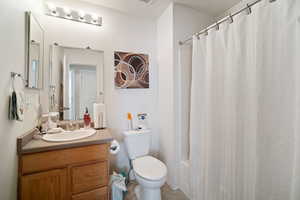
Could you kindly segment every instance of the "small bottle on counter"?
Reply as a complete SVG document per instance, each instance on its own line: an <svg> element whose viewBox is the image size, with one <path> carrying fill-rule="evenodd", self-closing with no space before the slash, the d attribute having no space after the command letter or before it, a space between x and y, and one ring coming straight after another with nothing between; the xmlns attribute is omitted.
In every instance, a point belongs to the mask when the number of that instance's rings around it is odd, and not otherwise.
<svg viewBox="0 0 300 200"><path fill-rule="evenodd" d="M84 116L84 128L89 129L87 128L91 128L91 119L90 115L88 111L88 109L86 106L86 110Z"/></svg>
<svg viewBox="0 0 300 200"><path fill-rule="evenodd" d="M133 130L133 126L132 115L131 113L127 113L128 126L128 130Z"/></svg>

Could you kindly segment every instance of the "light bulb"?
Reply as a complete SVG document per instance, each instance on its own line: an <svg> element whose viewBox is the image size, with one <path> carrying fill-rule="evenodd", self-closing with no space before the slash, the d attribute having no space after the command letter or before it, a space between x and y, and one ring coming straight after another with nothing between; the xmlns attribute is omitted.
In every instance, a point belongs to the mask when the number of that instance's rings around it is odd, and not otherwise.
<svg viewBox="0 0 300 200"><path fill-rule="evenodd" d="M98 16L97 14L93 14L91 15L92 17L92 22L93 24L97 24L98 22L99 17Z"/></svg>
<svg viewBox="0 0 300 200"><path fill-rule="evenodd" d="M83 11L79 11L78 16L79 14L79 20L81 21L85 21L85 17L84 19L85 15L85 13Z"/></svg>
<svg viewBox="0 0 300 200"><path fill-rule="evenodd" d="M65 17L65 18L70 19L72 18L71 11L70 9L65 7L64 9Z"/></svg>
<svg viewBox="0 0 300 200"><path fill-rule="evenodd" d="M48 4L47 2L47 6L50 11L55 11L56 10L56 6L52 3L49 2Z"/></svg>
<svg viewBox="0 0 300 200"><path fill-rule="evenodd" d="M57 16L58 14L56 10L56 6L52 3L47 3L47 6L50 11L51 15Z"/></svg>
<svg viewBox="0 0 300 200"><path fill-rule="evenodd" d="M92 19L97 20L98 20L98 15L96 14L92 14Z"/></svg>

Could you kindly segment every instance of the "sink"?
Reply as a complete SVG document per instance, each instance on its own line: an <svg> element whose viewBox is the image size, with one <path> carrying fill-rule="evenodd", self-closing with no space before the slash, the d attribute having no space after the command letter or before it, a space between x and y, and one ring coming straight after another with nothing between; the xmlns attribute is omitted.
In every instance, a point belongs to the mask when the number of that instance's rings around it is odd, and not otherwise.
<svg viewBox="0 0 300 200"><path fill-rule="evenodd" d="M43 140L51 142L64 142L76 140L82 139L93 135L96 133L96 130L92 129L78 129L80 130L70 131L62 131L61 133L51 134L47 134L43 136Z"/></svg>

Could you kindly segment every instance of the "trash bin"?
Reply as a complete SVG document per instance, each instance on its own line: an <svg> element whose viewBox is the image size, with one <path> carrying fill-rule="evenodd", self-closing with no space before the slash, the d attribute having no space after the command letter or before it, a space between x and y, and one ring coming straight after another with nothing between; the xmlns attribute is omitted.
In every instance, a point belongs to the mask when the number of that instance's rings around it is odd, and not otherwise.
<svg viewBox="0 0 300 200"><path fill-rule="evenodd" d="M111 174L110 181L112 192L112 200L123 200L123 192L126 192L127 190L125 182L126 178L121 174L118 174L114 172L112 176Z"/></svg>

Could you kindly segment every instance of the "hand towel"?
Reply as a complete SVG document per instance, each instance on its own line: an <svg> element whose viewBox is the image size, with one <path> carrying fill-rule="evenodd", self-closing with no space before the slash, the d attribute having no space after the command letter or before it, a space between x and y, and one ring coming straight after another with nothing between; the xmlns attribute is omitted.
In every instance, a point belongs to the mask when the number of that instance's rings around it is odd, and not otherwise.
<svg viewBox="0 0 300 200"><path fill-rule="evenodd" d="M10 96L9 99L9 119L12 120L19 120L19 118L17 108L17 96L15 91L13 91Z"/></svg>
<svg viewBox="0 0 300 200"><path fill-rule="evenodd" d="M24 94L23 92L19 92L13 91L9 97L8 117L9 120L14 120L23 121L24 119Z"/></svg>
<svg viewBox="0 0 300 200"><path fill-rule="evenodd" d="M12 111L12 97L13 96L9 95L9 101L8 114L8 118L9 120L13 120Z"/></svg>
<svg viewBox="0 0 300 200"><path fill-rule="evenodd" d="M25 103L24 98L24 93L20 91L18 91L16 92L17 100L17 113L18 119L16 120L21 121L25 120L24 119L24 101Z"/></svg>

